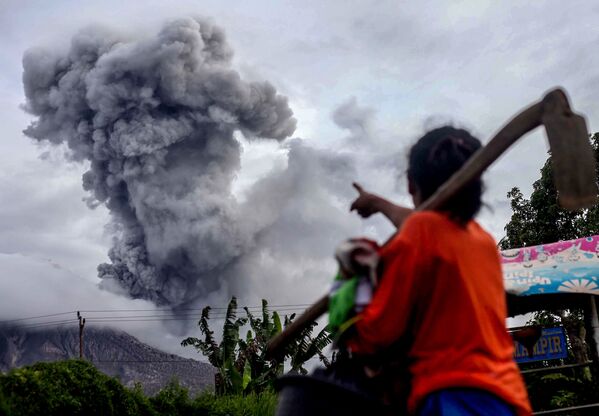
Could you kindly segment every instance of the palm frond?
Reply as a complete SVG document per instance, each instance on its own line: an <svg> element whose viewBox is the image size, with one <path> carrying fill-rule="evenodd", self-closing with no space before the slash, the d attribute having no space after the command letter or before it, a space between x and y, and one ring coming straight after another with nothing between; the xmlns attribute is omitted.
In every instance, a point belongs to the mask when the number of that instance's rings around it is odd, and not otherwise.
<svg viewBox="0 0 599 416"><path fill-rule="evenodd" d="M319 351L318 354L319 359L323 364L324 366L328 368L331 366L331 362L330 361L323 353Z"/></svg>
<svg viewBox="0 0 599 416"><path fill-rule="evenodd" d="M223 354L223 361L233 360L236 346L239 339L239 329L240 325L237 318L237 302L236 297L232 297L227 308L226 316L223 328L222 350Z"/></svg>
<svg viewBox="0 0 599 416"><path fill-rule="evenodd" d="M210 306L206 306L202 311L200 320L198 323L201 332L204 336L204 343L208 344L210 345L209 349L215 353L220 353L220 349L214 337L214 332L210 329L208 321L209 321L209 317L211 308Z"/></svg>
<svg viewBox="0 0 599 416"><path fill-rule="evenodd" d="M208 321L211 307L207 306L202 310L201 317L198 323L201 332L204 336L204 340L193 337L188 337L181 342L181 346L192 346L208 358L209 362L216 367L222 366L222 352L218 344L214 338L214 332L210 330Z"/></svg>
<svg viewBox="0 0 599 416"><path fill-rule="evenodd" d="M328 328L323 328L315 338L311 340L309 347L306 351L307 359L309 359L316 355L321 353L323 349L327 347L332 341L331 334Z"/></svg>
<svg viewBox="0 0 599 416"><path fill-rule="evenodd" d="M285 314L284 321L284 327L288 327L287 326L292 323L296 316L295 312L288 316L286 315Z"/></svg>
<svg viewBox="0 0 599 416"><path fill-rule="evenodd" d="M279 315L276 311L272 313L273 326L268 337L271 338L282 331L282 327L281 320Z"/></svg>
<svg viewBox="0 0 599 416"><path fill-rule="evenodd" d="M252 329L256 334L257 337L259 333L261 325L261 320L253 315L248 308L249 307L244 307L245 312L248 320L249 320L250 326Z"/></svg>

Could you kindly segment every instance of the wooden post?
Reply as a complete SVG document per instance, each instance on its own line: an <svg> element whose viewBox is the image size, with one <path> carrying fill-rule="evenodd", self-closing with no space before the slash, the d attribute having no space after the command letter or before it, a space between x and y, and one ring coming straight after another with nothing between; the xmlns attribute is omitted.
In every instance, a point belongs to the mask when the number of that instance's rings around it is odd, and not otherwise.
<svg viewBox="0 0 599 416"><path fill-rule="evenodd" d="M591 366L595 380L599 379L599 317L597 305L597 296L593 295L588 296L589 300L587 306L584 310L585 324L587 331L587 339L590 349L590 357L593 362Z"/></svg>
<svg viewBox="0 0 599 416"><path fill-rule="evenodd" d="M79 321L79 358L83 360L83 331L85 324L85 318L82 318L82 317L79 311L77 311L77 317Z"/></svg>

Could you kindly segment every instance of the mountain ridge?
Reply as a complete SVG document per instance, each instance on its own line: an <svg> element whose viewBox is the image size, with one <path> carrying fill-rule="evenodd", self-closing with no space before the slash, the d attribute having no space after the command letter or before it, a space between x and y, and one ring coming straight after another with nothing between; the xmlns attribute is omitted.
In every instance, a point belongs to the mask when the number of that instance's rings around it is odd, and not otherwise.
<svg viewBox="0 0 599 416"><path fill-rule="evenodd" d="M210 364L168 353L152 347L138 340L130 334L117 329L86 327L84 333L84 345L83 352L84 358L91 362L103 373L118 378L123 385L132 388L138 382L146 394L153 395L165 386L174 378L193 395L213 386L215 370ZM27 330L15 326L9 327L0 327L0 371L4 372L41 361L55 361L79 358L79 334L77 328L66 328L62 327L45 329Z"/></svg>

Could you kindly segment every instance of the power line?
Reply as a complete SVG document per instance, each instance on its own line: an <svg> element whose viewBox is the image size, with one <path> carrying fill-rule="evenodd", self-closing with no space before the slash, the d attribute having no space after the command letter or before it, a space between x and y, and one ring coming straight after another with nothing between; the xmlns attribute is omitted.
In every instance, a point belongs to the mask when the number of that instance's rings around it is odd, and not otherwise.
<svg viewBox="0 0 599 416"><path fill-rule="evenodd" d="M194 319L199 318L199 315L192 315L188 314L184 315L170 314L165 314L163 315L135 315L113 316L93 316L89 317L90 320L99 319L105 319L116 320L126 318L184 318L190 318Z"/></svg>
<svg viewBox="0 0 599 416"><path fill-rule="evenodd" d="M99 324L103 323L105 324L109 323L130 322L167 322L171 321L184 322L188 321L191 322L196 322L192 319L181 319L173 318L171 319L165 319L161 320L157 319L146 319L148 320L140 319L123 320L117 321L110 320L92 321L87 320L89 324ZM211 318L212 321L223 321L227 319L223 317L224 318Z"/></svg>
<svg viewBox="0 0 599 416"><path fill-rule="evenodd" d="M17 325L18 328L21 328L30 329L49 326L58 325L64 325L74 323L78 321L74 318L72 319L71 319L56 321L41 322L37 323L25 324Z"/></svg>
<svg viewBox="0 0 599 416"><path fill-rule="evenodd" d="M188 318L195 319L199 319L202 315L194 314L178 314L170 313L172 314L154 315L135 315L113 316L89 316L88 314L90 320L104 319L113 320L125 319L134 318L178 318L183 319ZM209 319L216 317L226 317L227 315L223 313L218 313L216 314L210 314ZM286 310L283 312L298 312L302 310L297 309L292 310Z"/></svg>
<svg viewBox="0 0 599 416"><path fill-rule="evenodd" d="M154 363L152 362L161 363L185 363L189 364L191 362L201 362L198 360L189 359L187 360L90 360L91 362L98 363Z"/></svg>
<svg viewBox="0 0 599 416"><path fill-rule="evenodd" d="M89 324L96 323L108 323L131 322L153 322L176 321L198 321L200 317L185 317L175 315L155 316L133 315L135 316L105 317L87 317L86 320ZM16 327L24 329L31 329L55 326L63 326L69 324L74 324L78 322L76 318L62 320L38 322L16 325ZM218 315L214 316L210 316L208 320L219 321L227 319L227 315Z"/></svg>
<svg viewBox="0 0 599 416"><path fill-rule="evenodd" d="M92 310L80 310L81 313L108 313L131 312L154 312L163 310L166 311L173 311L173 308L163 307L165 308L145 309L114 309ZM285 305L267 305L267 309L272 310L276 308L277 310L282 309L290 309L288 308L303 309L308 307L312 304L289 304ZM263 306L239 306L234 309L237 310L243 310L247 307L247 309L261 311ZM192 308L176 309L176 311L186 312L197 311L203 311L206 307L201 308ZM226 311L229 307L214 307L210 306L210 310L221 310Z"/></svg>
<svg viewBox="0 0 599 416"><path fill-rule="evenodd" d="M90 323L106 323L113 322L111 323L124 322L142 322L179 321L198 321L198 318L173 317L151 318L146 318L142 317L138 318L120 317L119 319L109 318L96 318L90 317L86 319ZM225 316L210 316L209 320L224 320L228 318Z"/></svg>
<svg viewBox="0 0 599 416"><path fill-rule="evenodd" d="M196 321L200 319L201 315L192 313L180 314L170 309L105 309L101 310L81 310L80 312L88 313L93 315L87 317L88 322L101 323L134 322L169 321ZM45 318L52 318L76 313L78 311L67 311L56 313L5 320L0 320L0 324L15 324L21 328L31 329L55 326L62 326L77 322L76 318L63 319L59 320L43 320ZM276 312L287 315L302 313L309 304L287 304L285 305L269 305L268 308L271 313ZM227 312L228 308L220 307L215 307L210 309L214 312L209 315L209 320L223 320L227 318ZM262 310L262 306L247 306L234 308L236 315L243 314L246 308L252 313L258 315ZM205 308L192 308L179 310L182 312L201 311ZM152 312L153 314L148 314L130 315L131 312ZM93 316L94 313L112 314L107 316ZM37 322L19 323L32 320L42 320ZM162 314L155 314L163 312Z"/></svg>
<svg viewBox="0 0 599 416"><path fill-rule="evenodd" d="M36 316L21 318L5 320L0 320L0 323L7 323L23 321L28 320L39 319L44 318L53 317L75 313L77 311L70 311L66 312L63 312L44 315Z"/></svg>
<svg viewBox="0 0 599 416"><path fill-rule="evenodd" d="M159 307L152 309L117 309L119 308L92 310L86 310L80 309L80 313L109 313L132 312L158 312L162 311L175 313L173 309L168 307ZM75 314L78 310L72 310L70 311L66 311L42 315L19 318L0 320L0 323L5 323L52 317L71 314ZM271 311L276 311L275 308L278 310L293 309L302 309L311 306L310 304L281 304L279 305L267 305L267 309ZM256 306L239 306L234 309L238 311L246 309L262 311L262 305ZM203 308L191 308L177 309L176 311L186 312L197 311L202 311L205 307ZM229 307L210 307L210 309L216 311L221 310L226 311Z"/></svg>

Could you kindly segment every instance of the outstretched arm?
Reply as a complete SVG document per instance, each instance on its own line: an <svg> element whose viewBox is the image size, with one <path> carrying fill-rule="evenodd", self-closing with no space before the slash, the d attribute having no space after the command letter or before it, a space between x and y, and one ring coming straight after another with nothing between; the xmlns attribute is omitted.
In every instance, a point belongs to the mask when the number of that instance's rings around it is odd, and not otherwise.
<svg viewBox="0 0 599 416"><path fill-rule="evenodd" d="M358 191L359 195L353 202L350 208L350 211L356 210L359 215L365 218L367 218L376 213L380 212L385 216L393 223L395 227L399 229L404 221L413 211L412 209L395 204L378 195L367 192L358 183L353 183L354 188Z"/></svg>

